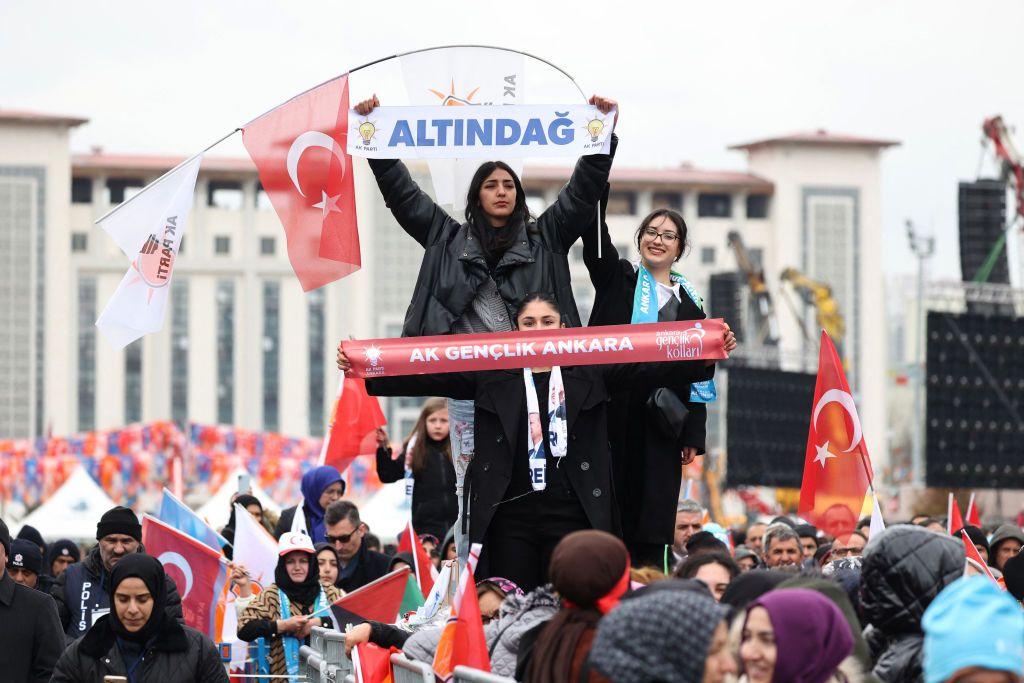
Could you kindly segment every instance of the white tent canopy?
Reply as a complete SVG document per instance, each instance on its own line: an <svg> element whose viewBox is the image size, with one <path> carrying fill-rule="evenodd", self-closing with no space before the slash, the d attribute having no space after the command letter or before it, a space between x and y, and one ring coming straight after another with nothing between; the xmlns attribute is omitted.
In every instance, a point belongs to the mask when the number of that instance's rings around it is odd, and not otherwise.
<svg viewBox="0 0 1024 683"><path fill-rule="evenodd" d="M78 466L59 489L43 504L22 520L18 528L27 525L35 527L47 541L65 538L78 541L95 539L97 525L102 515L116 504L91 477L82 466Z"/></svg>
<svg viewBox="0 0 1024 683"><path fill-rule="evenodd" d="M372 497L360 506L360 519L369 526L371 531L384 543L392 542L404 528L409 519L410 509L405 490L405 483L401 481L395 484L385 485Z"/></svg>
<svg viewBox="0 0 1024 683"><path fill-rule="evenodd" d="M195 512L213 527L218 530L227 524L231 510L231 499L238 491L239 476L247 474L245 468L238 468L228 476L225 483ZM280 514L281 508L269 495L253 482L250 483L251 492L261 503L264 509Z"/></svg>

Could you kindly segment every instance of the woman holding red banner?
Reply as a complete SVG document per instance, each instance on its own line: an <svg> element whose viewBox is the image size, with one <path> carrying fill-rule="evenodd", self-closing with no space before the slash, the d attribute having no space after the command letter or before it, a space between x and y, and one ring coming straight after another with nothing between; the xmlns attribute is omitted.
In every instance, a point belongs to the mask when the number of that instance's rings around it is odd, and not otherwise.
<svg viewBox="0 0 1024 683"><path fill-rule="evenodd" d="M682 466L704 453L707 415L706 403L715 399L713 380L696 384L681 383L652 391L630 390L614 394L608 407L615 489L623 523L623 535L635 565L662 567L673 538L677 502L680 494ZM640 257L636 263L620 257L603 220L600 238L593 230L583 233L583 257L596 292L589 325L594 326L706 319L700 296L686 278L672 269L681 258L687 245L687 226L682 216L670 208L655 209L642 220L633 237Z"/></svg>
<svg viewBox="0 0 1024 683"><path fill-rule="evenodd" d="M512 315L529 292L552 291L568 326L579 327L581 323L572 292L568 253L581 234L595 224L595 211L607 184L618 137L612 136L611 153L581 156L570 179L551 206L535 219L531 214L520 179L510 166L500 160L483 163L472 178L466 199L465 224L451 217L420 189L401 160L368 160L384 199L400 226L426 250L402 330L402 337L511 331ZM474 456L473 402L450 401L451 440L460 518L455 535L459 556L464 560L468 552L463 484L469 462ZM618 107L615 101L594 95L589 101L605 115ZM376 95L354 106L359 116L368 116L380 103Z"/></svg>
<svg viewBox="0 0 1024 683"><path fill-rule="evenodd" d="M370 395L426 395L445 394L456 399L474 399L477 449L467 475L471 542L484 543L478 574L506 576L527 591L545 583L553 547L569 532L592 528L618 534L620 530L607 437L607 400L609 392L704 380L712 374L714 361L699 361L555 367L377 378L365 381ZM519 330L550 330L565 326L553 295L535 293L526 296L515 318ZM352 366L340 345L337 366L347 372ZM732 341L731 332L726 331L726 349ZM540 430L530 428L539 418Z"/></svg>

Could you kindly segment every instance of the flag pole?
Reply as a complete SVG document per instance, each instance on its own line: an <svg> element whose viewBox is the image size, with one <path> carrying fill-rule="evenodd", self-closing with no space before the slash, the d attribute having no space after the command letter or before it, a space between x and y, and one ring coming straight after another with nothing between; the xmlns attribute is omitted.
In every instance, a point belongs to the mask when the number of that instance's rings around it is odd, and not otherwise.
<svg viewBox="0 0 1024 683"><path fill-rule="evenodd" d="M115 213L129 203L134 201L148 190L161 182L168 176L234 135L243 129L236 128L207 146L203 149L187 158L144 187L136 194L131 198L119 204L110 210L93 223L99 225L104 220Z"/></svg>

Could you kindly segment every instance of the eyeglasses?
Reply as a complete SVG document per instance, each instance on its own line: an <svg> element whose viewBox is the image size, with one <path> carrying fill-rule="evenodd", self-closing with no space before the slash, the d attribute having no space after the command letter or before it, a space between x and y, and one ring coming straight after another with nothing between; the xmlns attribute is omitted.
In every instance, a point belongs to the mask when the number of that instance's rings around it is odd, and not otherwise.
<svg viewBox="0 0 1024 683"><path fill-rule="evenodd" d="M642 234L652 241L658 238L661 238L662 242L666 244L671 244L675 242L679 239L679 235L674 232L659 232L652 228L645 228Z"/></svg>
<svg viewBox="0 0 1024 683"><path fill-rule="evenodd" d="M352 538L360 530L356 529L348 534L340 535L336 536L328 534L325 537L327 541L332 544L345 544L349 542Z"/></svg>

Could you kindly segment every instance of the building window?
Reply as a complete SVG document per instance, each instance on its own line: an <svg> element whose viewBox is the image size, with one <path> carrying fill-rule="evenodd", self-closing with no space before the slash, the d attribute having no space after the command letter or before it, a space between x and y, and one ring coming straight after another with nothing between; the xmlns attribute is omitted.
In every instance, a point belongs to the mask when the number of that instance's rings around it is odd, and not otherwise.
<svg viewBox="0 0 1024 683"><path fill-rule="evenodd" d="M731 206L732 202L732 197L728 194L701 193L698 198L698 217L722 217L726 218L731 217L732 210Z"/></svg>
<svg viewBox="0 0 1024 683"><path fill-rule="evenodd" d="M81 232L73 232L71 235L71 248L72 252L86 252L88 249L88 234Z"/></svg>
<svg viewBox="0 0 1024 683"><path fill-rule="evenodd" d="M229 236L215 236L214 252L218 255L228 255L230 252L230 243L231 241Z"/></svg>
<svg viewBox="0 0 1024 683"><path fill-rule="evenodd" d="M235 284L233 280L218 280L216 287L217 325L217 419L220 424L234 424L234 328Z"/></svg>
<svg viewBox="0 0 1024 683"><path fill-rule="evenodd" d="M187 278L177 277L171 287L171 419L183 427L189 421L188 403L189 338L188 333L189 286Z"/></svg>
<svg viewBox="0 0 1024 683"><path fill-rule="evenodd" d="M324 394L325 390L325 299L323 291L318 289L308 293L308 333L309 393L308 398L309 430L310 436L323 436L325 428Z"/></svg>
<svg viewBox="0 0 1024 683"><path fill-rule="evenodd" d="M81 276L77 286L78 309L77 320L78 324L77 339L78 372L77 391L77 430L81 432L95 430L96 362L96 330L95 326L96 314L96 278L91 276Z"/></svg>
<svg viewBox="0 0 1024 683"><path fill-rule="evenodd" d="M261 183L258 183L256 188L255 197L255 208L258 210L274 210L268 194L265 191Z"/></svg>
<svg viewBox="0 0 1024 683"><path fill-rule="evenodd" d="M758 269L763 269L764 264L763 248L748 248L748 254L751 264Z"/></svg>
<svg viewBox="0 0 1024 683"><path fill-rule="evenodd" d="M635 215L637 198L635 192L613 191L609 193L607 209L607 215Z"/></svg>
<svg viewBox="0 0 1024 683"><path fill-rule="evenodd" d="M769 196L764 194L753 194L747 195L746 202L746 214L747 218L763 219L768 217L768 212Z"/></svg>
<svg viewBox="0 0 1024 683"><path fill-rule="evenodd" d="M143 340L139 339L125 347L124 419L126 425L141 422L142 418L142 354Z"/></svg>
<svg viewBox="0 0 1024 683"><path fill-rule="evenodd" d="M706 246L701 248L701 263L706 264L713 265L715 262L715 248Z"/></svg>
<svg viewBox="0 0 1024 683"><path fill-rule="evenodd" d="M264 430L279 432L279 356L280 284L275 281L265 281L263 285L263 333L262 337L263 355L263 396L262 405Z"/></svg>
<svg viewBox="0 0 1024 683"><path fill-rule="evenodd" d="M260 237L260 254L266 256L273 256L275 253L275 237Z"/></svg>
<svg viewBox="0 0 1024 683"><path fill-rule="evenodd" d="M681 212L683 207L683 197L681 193L673 192L654 192L652 196L652 209L657 209L666 208Z"/></svg>
<svg viewBox="0 0 1024 683"><path fill-rule="evenodd" d="M207 188L207 206L217 208L233 210L240 210L244 202L244 194L241 183L237 181L208 181Z"/></svg>
<svg viewBox="0 0 1024 683"><path fill-rule="evenodd" d="M108 200L110 204L119 204L131 198L146 185L142 179L132 178L112 178L107 181Z"/></svg>
<svg viewBox="0 0 1024 683"><path fill-rule="evenodd" d="M93 179L89 177L73 177L71 188L71 201L75 204L88 204L93 202Z"/></svg>

